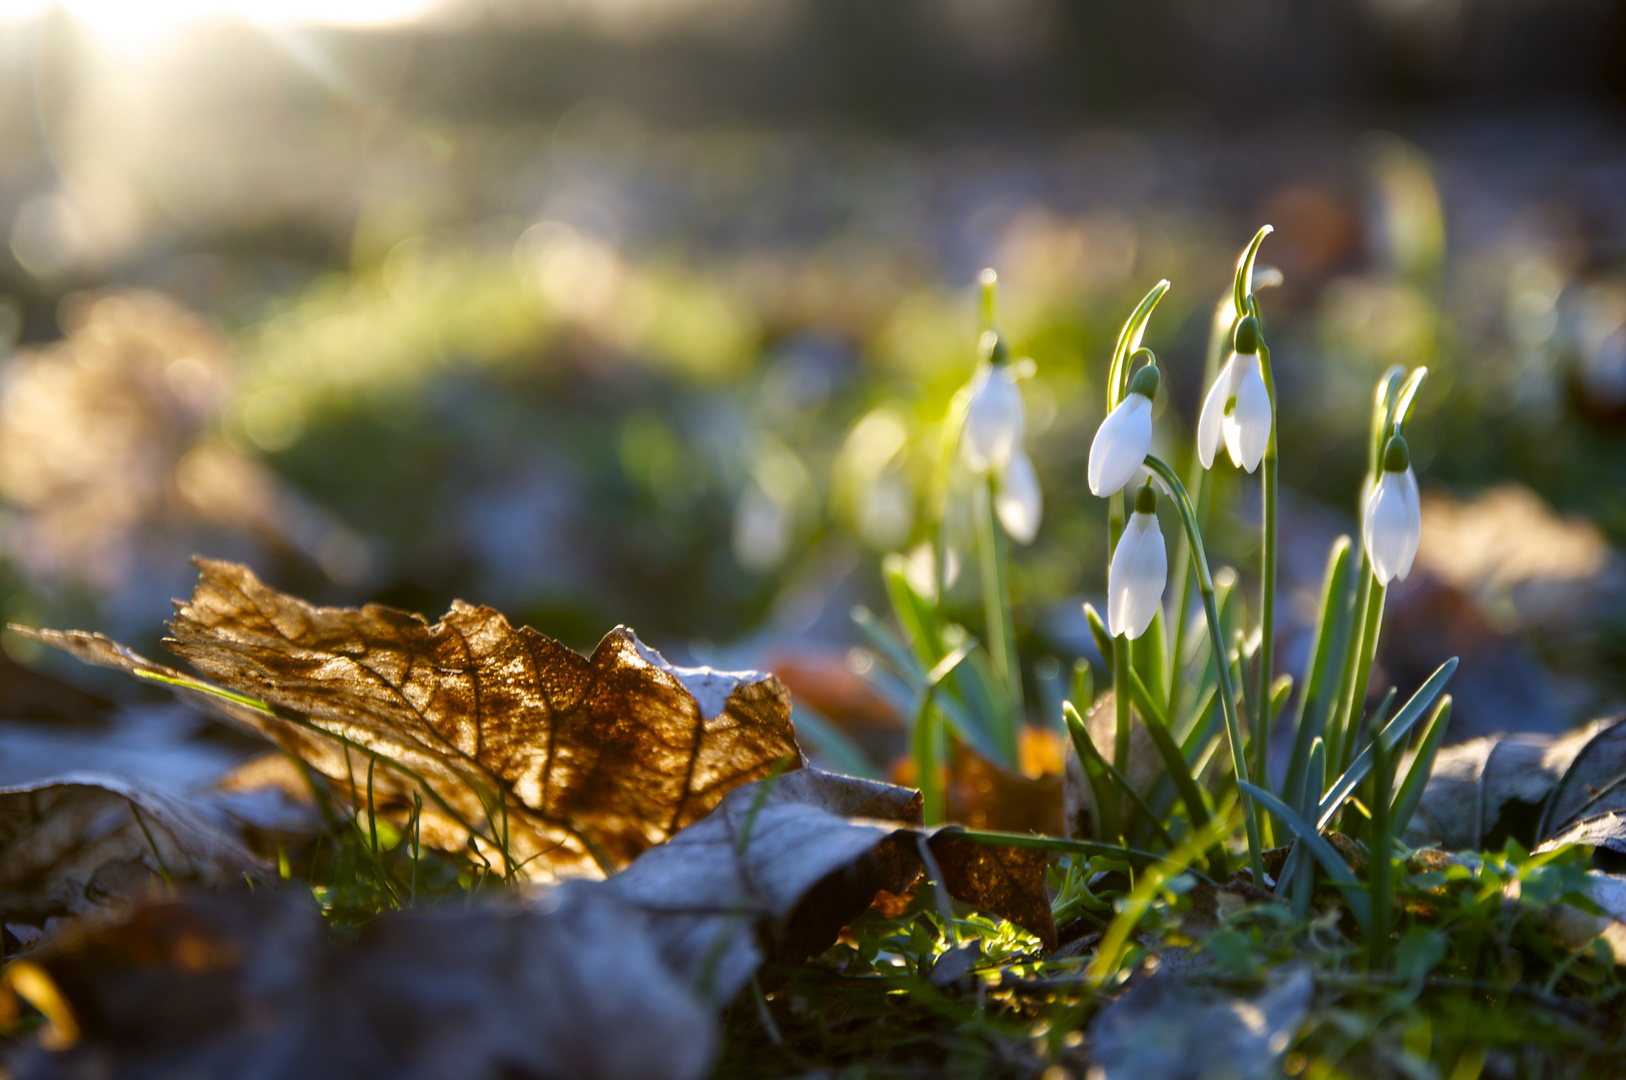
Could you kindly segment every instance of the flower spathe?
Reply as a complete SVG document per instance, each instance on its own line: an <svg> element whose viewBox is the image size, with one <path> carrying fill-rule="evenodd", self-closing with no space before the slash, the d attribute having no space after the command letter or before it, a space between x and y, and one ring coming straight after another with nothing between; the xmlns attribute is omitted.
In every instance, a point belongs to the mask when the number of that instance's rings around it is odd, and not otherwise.
<svg viewBox="0 0 1626 1080"><path fill-rule="evenodd" d="M1034 468L1027 454L1019 447L996 477L995 496L995 510L1002 525L1014 541L1024 545L1029 544L1035 539L1042 515L1042 493Z"/></svg>
<svg viewBox="0 0 1626 1080"><path fill-rule="evenodd" d="M1022 446L1025 424L1023 402L1008 362L984 365L975 375L970 385L970 400L965 417L961 443L963 457L968 467L976 473L999 472Z"/></svg>
<svg viewBox="0 0 1626 1080"><path fill-rule="evenodd" d="M1418 549L1422 527L1418 486L1403 438L1396 436L1390 440L1385 456L1382 474L1365 506L1362 535L1366 553L1374 574L1385 587L1394 579L1404 580L1408 576Z"/></svg>
<svg viewBox="0 0 1626 1080"><path fill-rule="evenodd" d="M1152 364L1137 373L1125 398L1104 419L1091 445L1087 471L1087 478L1091 492L1098 497L1108 497L1123 489L1137 474L1151 448L1153 430L1152 406L1159 380L1158 369Z"/></svg>
<svg viewBox="0 0 1626 1080"><path fill-rule="evenodd" d="M1168 569L1166 547L1155 513L1155 494L1149 484L1142 488L1135 501L1135 508L1116 547L1109 569L1108 588L1108 628L1113 635L1124 635L1133 640L1144 634L1161 605Z"/></svg>

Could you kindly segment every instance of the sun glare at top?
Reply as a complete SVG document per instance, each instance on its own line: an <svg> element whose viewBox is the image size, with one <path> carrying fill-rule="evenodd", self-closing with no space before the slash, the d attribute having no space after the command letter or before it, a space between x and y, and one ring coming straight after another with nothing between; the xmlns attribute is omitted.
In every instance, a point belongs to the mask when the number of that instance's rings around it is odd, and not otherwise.
<svg viewBox="0 0 1626 1080"><path fill-rule="evenodd" d="M211 22L234 21L273 27L308 25L379 27L413 21L432 7L437 0L147 0L143 3L115 0L0 0L0 20L13 21L38 17L60 9L116 49L137 49L156 44L191 26Z"/></svg>

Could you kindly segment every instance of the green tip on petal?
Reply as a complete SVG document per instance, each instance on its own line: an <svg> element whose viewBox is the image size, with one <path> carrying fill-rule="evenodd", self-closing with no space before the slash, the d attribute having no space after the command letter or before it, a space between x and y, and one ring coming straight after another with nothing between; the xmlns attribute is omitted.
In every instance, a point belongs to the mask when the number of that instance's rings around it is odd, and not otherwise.
<svg viewBox="0 0 1626 1080"><path fill-rule="evenodd" d="M1251 315L1241 318L1236 324L1233 336L1233 348L1236 353L1246 355L1256 354L1259 350L1260 335L1257 319Z"/></svg>
<svg viewBox="0 0 1626 1080"><path fill-rule="evenodd" d="M979 352L980 358L994 364L1002 364L1009 361L1009 353L1007 347L1001 335L996 330L988 330L983 333L979 342Z"/></svg>
<svg viewBox="0 0 1626 1080"><path fill-rule="evenodd" d="M1160 384L1161 376L1160 371L1154 361L1136 372L1131 381L1129 388L1130 393L1139 394L1154 400Z"/></svg>
<svg viewBox="0 0 1626 1080"><path fill-rule="evenodd" d="M1136 494L1134 505L1134 512L1144 514L1155 514L1157 503L1157 494L1149 479L1143 485Z"/></svg>
<svg viewBox="0 0 1626 1080"><path fill-rule="evenodd" d="M1383 471L1398 473L1403 472L1410 467L1409 454L1409 449L1403 437L1396 435L1390 439L1386 447L1383 460Z"/></svg>

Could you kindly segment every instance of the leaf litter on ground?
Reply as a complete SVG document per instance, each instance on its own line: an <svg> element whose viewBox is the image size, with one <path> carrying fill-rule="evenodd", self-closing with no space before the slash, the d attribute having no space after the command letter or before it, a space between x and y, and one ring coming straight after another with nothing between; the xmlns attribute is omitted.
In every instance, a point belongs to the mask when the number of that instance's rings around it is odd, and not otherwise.
<svg viewBox="0 0 1626 1080"><path fill-rule="evenodd" d="M1174 869L1144 876L1164 898L1122 928L1123 982L1091 990L1078 963L1102 934L1053 924L1050 843L921 826L917 791L803 768L786 692L771 675L675 668L619 627L587 659L489 609L459 603L436 625L390 608L320 609L266 587L243 567L200 560L201 580L165 642L207 678L156 664L97 634L22 631L90 662L135 673L274 743L349 812L365 852L410 860L413 889L428 848L458 852L518 886L451 908L364 914L350 929L295 888L221 891L222 871L242 866L263 885L265 866L217 815L174 808L103 865L57 876L86 898L118 897L78 923L60 918L37 950L7 969L8 1008L29 1000L46 1019L40 1040L14 1043L8 1062L16 1077L143 1076L703 1076L718 1062L739 1073L821 1064L790 1049L791 1036L828 1046L829 1028L808 1029L809 1000L849 995L830 1017L869 1015L879 1033L916 1027L902 1042L942 1066L946 1034L1023 1075L1059 1060L1121 1074L1184 1075L1199 1064L1243 1075L1278 1063L1282 1033L1330 1031L1320 1003L1304 1021L1299 982L1265 977L1276 957L1232 925L1271 899L1244 881L1215 885ZM1447 838L1483 839L1505 809L1535 800L1539 818L1572 830L1613 811L1610 728L1599 727L1555 745L1508 741L1458 752L1424 793L1418 817ZM1505 901L1545 906L1543 930L1580 954L1620 935L1621 879L1574 866L1418 853L1408 904L1439 907L1439 876L1488 874ZM1160 1065L1143 1055L1164 1001L1178 1001L1200 1036ZM1318 918L1334 983L1346 950L1334 903ZM172 862L212 890L150 895ZM1327 837L1357 876L1370 864L1365 848L1335 832ZM277 771L270 759L240 769L236 797ZM1057 1039L1117 997L1089 1026L1088 1047ZM45 783L29 799L52 798L70 823L75 802ZM1096 927L1115 916L1079 882ZM145 810L159 795L97 794ZM182 824L222 824L223 844ZM1541 778L1503 765L1535 756ZM283 787L299 787L302 774L284 767ZM1105 877L1136 868L1108 858ZM1054 902L1079 910L1064 883ZM984 1011L989 986L1003 1004Z"/></svg>
<svg viewBox="0 0 1626 1080"><path fill-rule="evenodd" d="M717 1009L738 995L766 961L796 963L821 953L881 894L906 894L929 874L939 908L958 902L1012 919L1034 934L1034 949L1055 945L1042 850L978 842L956 829L922 829L918 791L803 768L785 691L771 675L676 668L618 627L588 659L487 609L458 604L438 625L377 605L357 610L314 607L265 587L243 567L200 560L200 587L178 610L168 645L210 680L151 662L101 635L17 629L88 662L129 671L276 743L367 814L393 812L396 826L416 825L420 842L501 860L522 887L464 910L381 914L348 940L323 933L320 909L291 889L186 892L64 928L8 974L6 987L47 1016L46 1038L12 1053L13 1076L168 1075L178 1070L223 1076L702 1076L717 1050ZM164 830L144 868L164 873L169 860L259 873L266 864L226 832L216 837L182 804L112 785ZM353 1049L334 1058L323 1048L342 1033Z"/></svg>

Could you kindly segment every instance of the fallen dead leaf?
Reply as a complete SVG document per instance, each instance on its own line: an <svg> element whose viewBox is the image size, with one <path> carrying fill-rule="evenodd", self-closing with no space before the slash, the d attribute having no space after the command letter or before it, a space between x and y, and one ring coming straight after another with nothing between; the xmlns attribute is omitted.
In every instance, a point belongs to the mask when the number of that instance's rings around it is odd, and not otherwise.
<svg viewBox="0 0 1626 1080"><path fill-rule="evenodd" d="M203 802L184 799L129 779L105 773L79 772L0 789L0 920L17 945L30 946L62 919L121 909L143 898L162 878L172 883L218 883L267 866L242 843L230 819Z"/></svg>
<svg viewBox="0 0 1626 1080"><path fill-rule="evenodd" d="M6 1062L16 1080L79 1080L179 1075L261 1080L383 1078L685 1080L707 1075L719 1041L716 1008L736 996L766 958L797 960L824 950L882 887L905 888L926 863L936 863L956 898L998 911L1006 897L1043 899L1043 858L1024 851L1014 860L949 831L921 831L917 791L802 769L734 790L710 815L642 855L611 881L553 884L528 904L484 902L456 913L412 912L382 914L349 943L332 941L309 899L285 892L219 893L149 905L117 922L74 928L28 961L43 981L9 980L12 992L57 993L70 1046L55 1053L31 1041Z"/></svg>
<svg viewBox="0 0 1626 1080"><path fill-rule="evenodd" d="M690 1080L706 1074L718 1040L715 1017L661 961L646 933L645 919L604 888L580 882L558 887L536 911L487 906L454 913L405 913L377 919L349 943L334 943L310 899L290 892L216 894L150 905L123 923L86 928L30 960L63 997L79 1039L62 1053L28 1044L7 1063L16 1080L69 1080L183 1075L264 1080L355 1080L361 1078L496 1080L501 1077Z"/></svg>
<svg viewBox="0 0 1626 1080"><path fill-rule="evenodd" d="M587 659L528 627L515 629L495 610L457 602L438 624L379 604L357 609L316 607L263 585L245 566L199 559L200 581L190 601L179 604L166 645L214 681L249 700L224 698L171 669L157 665L96 634L17 629L88 661L177 684L186 697L279 743L342 788L360 793L375 760L374 799L400 808L415 786L424 791L423 840L456 850L472 841L486 858L539 880L604 875L706 815L730 789L768 774L783 760L800 767L787 692L772 675L675 668L621 627L609 633Z"/></svg>
<svg viewBox="0 0 1626 1080"><path fill-rule="evenodd" d="M1103 1080L1206 1080L1219 1077L1259 1080L1280 1075L1280 1061L1311 1005L1315 983L1307 965L1279 970L1260 994L1244 996L1197 984L1174 973L1161 971L1132 988L1090 1024L1088 1043L1092 1077L1099 1073Z"/></svg>
<svg viewBox="0 0 1626 1080"><path fill-rule="evenodd" d="M1611 781L1618 782L1626 772L1626 720L1600 721L1560 736L1522 733L1477 739L1441 750L1404 839L1411 846L1475 851L1498 846L1509 835L1531 848L1580 816L1626 806L1626 798L1604 792L1603 799L1593 800Z"/></svg>
<svg viewBox="0 0 1626 1080"><path fill-rule="evenodd" d="M692 975L719 1002L731 999L763 958L764 940L774 960L796 961L824 952L846 925L874 901L878 892L901 893L920 877L929 854L948 894L970 905L1011 919L1054 949L1056 936L1044 887L1044 852L980 845L950 830L921 830L919 792L872 781L807 769L732 791L712 815L641 857L610 882L632 905L659 917L656 931L671 966Z"/></svg>
<svg viewBox="0 0 1626 1080"><path fill-rule="evenodd" d="M1064 797L1064 820L1067 836L1083 839L1098 839L1093 792L1086 780L1076 750L1069 743L1065 750ZM1131 727L1130 750L1126 776L1139 794L1148 795L1163 772L1162 761L1137 712L1131 711L1135 721ZM1083 717L1092 742L1106 760L1113 761L1116 725L1114 698L1109 690L1097 698Z"/></svg>

